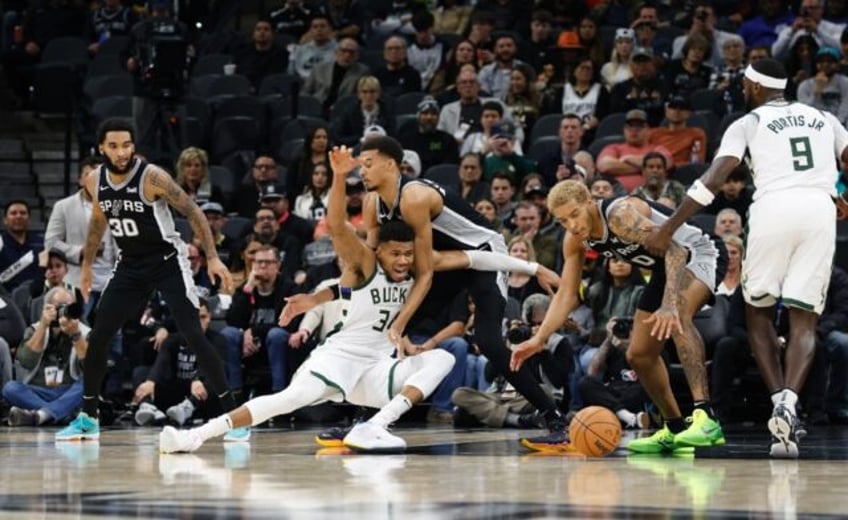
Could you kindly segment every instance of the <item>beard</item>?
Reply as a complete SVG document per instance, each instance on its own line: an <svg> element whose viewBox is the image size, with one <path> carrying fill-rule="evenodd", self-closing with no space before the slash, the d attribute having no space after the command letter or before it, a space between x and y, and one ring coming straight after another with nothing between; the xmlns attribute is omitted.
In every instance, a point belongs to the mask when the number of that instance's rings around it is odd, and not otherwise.
<svg viewBox="0 0 848 520"><path fill-rule="evenodd" d="M122 175L127 173L131 170L134 165L135 161L135 155L133 154L130 158L126 165L123 169L114 164L106 154L104 154L103 160L108 170L115 174Z"/></svg>

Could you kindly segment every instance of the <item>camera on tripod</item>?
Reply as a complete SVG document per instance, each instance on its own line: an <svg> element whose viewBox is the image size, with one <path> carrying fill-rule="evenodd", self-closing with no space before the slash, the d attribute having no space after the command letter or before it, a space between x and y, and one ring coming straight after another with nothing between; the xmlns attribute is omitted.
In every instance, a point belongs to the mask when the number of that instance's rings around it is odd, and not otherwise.
<svg viewBox="0 0 848 520"><path fill-rule="evenodd" d="M141 48L141 78L151 98L161 100L180 100L184 94L184 88L188 70L188 44L184 36L180 34L178 27L175 21L168 19L161 19L153 26L150 40Z"/></svg>

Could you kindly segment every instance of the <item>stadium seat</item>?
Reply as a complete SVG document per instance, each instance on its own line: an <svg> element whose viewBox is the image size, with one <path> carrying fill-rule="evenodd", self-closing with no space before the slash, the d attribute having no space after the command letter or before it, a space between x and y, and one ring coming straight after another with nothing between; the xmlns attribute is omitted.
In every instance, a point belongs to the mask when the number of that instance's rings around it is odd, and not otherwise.
<svg viewBox="0 0 848 520"><path fill-rule="evenodd" d="M529 144L532 144L541 137L550 136L557 136L559 132L559 128L562 117L562 114L554 113L556 114L548 114L541 117L535 122L531 131Z"/></svg>
<svg viewBox="0 0 848 520"><path fill-rule="evenodd" d="M670 177L688 187L706 171L708 164L704 163L695 163L676 167Z"/></svg>
<svg viewBox="0 0 848 520"><path fill-rule="evenodd" d="M605 137L597 138L590 144L587 150L593 157L596 160L603 148L610 144L624 142L624 137L621 135L610 135Z"/></svg>
<svg viewBox="0 0 848 520"><path fill-rule="evenodd" d="M424 92L408 92L397 96L394 100L394 112L396 116L409 114L416 115L418 111L417 106L420 102L427 94Z"/></svg>
<svg viewBox="0 0 848 520"><path fill-rule="evenodd" d="M538 139L532 143L528 152L527 155L537 161L539 161L544 157L559 150L561 146L561 141L559 136L545 136Z"/></svg>
<svg viewBox="0 0 848 520"><path fill-rule="evenodd" d="M209 167L209 176L210 182L213 186L217 186L221 191L227 206L232 201L238 188L238 185L236 175L231 172L225 167L217 165L213 165Z"/></svg>
<svg viewBox="0 0 848 520"><path fill-rule="evenodd" d="M267 76L262 80L259 87L258 96L263 98L267 96L275 95L287 97L293 94L293 90L295 83L298 87L303 84L301 79L298 75L294 74L279 73Z"/></svg>
<svg viewBox="0 0 848 520"><path fill-rule="evenodd" d="M461 181L459 175L458 166L455 164L446 163L432 166L425 171L422 177L429 180L436 182L447 190L450 190L457 194L461 193Z"/></svg>
<svg viewBox="0 0 848 520"><path fill-rule="evenodd" d="M212 131L211 151L213 156L217 161L238 150L255 150L260 140L260 132L259 123L252 118L243 116L235 116L222 119L216 121Z"/></svg>
<svg viewBox="0 0 848 520"><path fill-rule="evenodd" d="M224 73L224 65L232 63L232 55L221 53L213 53L201 56L198 58L191 72L191 77L199 77L209 75L219 75Z"/></svg>
<svg viewBox="0 0 848 520"><path fill-rule="evenodd" d="M595 140L613 135L619 135L623 134L623 129L626 117L626 112L610 113L600 121L595 134Z"/></svg>

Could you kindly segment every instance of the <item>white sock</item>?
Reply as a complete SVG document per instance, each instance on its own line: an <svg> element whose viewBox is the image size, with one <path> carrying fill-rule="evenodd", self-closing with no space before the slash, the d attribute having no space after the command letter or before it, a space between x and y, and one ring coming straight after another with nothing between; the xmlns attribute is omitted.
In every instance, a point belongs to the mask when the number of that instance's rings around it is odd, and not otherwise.
<svg viewBox="0 0 848 520"><path fill-rule="evenodd" d="M228 413L210 420L205 424L204 424L192 430L205 442L211 438L221 436L233 429L232 421Z"/></svg>
<svg viewBox="0 0 848 520"><path fill-rule="evenodd" d="M402 415L412 408L412 404L408 398L402 394L398 394L374 416L368 422L376 424L384 428L393 423Z"/></svg>
<svg viewBox="0 0 848 520"><path fill-rule="evenodd" d="M636 420L637 418L635 414L626 409L620 409L615 412L617 417L621 420L623 424L630 426L636 425Z"/></svg>
<svg viewBox="0 0 848 520"><path fill-rule="evenodd" d="M788 408L793 415L796 415L796 407L798 399L798 395L793 390L786 388L781 391L775 393L770 396L775 407L779 404L782 404Z"/></svg>

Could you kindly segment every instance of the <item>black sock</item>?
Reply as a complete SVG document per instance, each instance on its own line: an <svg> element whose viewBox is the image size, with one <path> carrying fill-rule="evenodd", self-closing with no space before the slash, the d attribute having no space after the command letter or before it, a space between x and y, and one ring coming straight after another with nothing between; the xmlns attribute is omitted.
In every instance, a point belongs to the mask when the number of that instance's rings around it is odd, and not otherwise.
<svg viewBox="0 0 848 520"><path fill-rule="evenodd" d="M82 411L91 417L95 419L99 419L98 400L98 396L83 396Z"/></svg>
<svg viewBox="0 0 848 520"><path fill-rule="evenodd" d="M665 424L672 433L676 434L681 432L686 429L685 421L681 416L676 418L670 418L665 420Z"/></svg>
<svg viewBox="0 0 848 520"><path fill-rule="evenodd" d="M713 409L709 400L699 401L694 402L694 408L703 410L710 418L715 419L715 413Z"/></svg>

